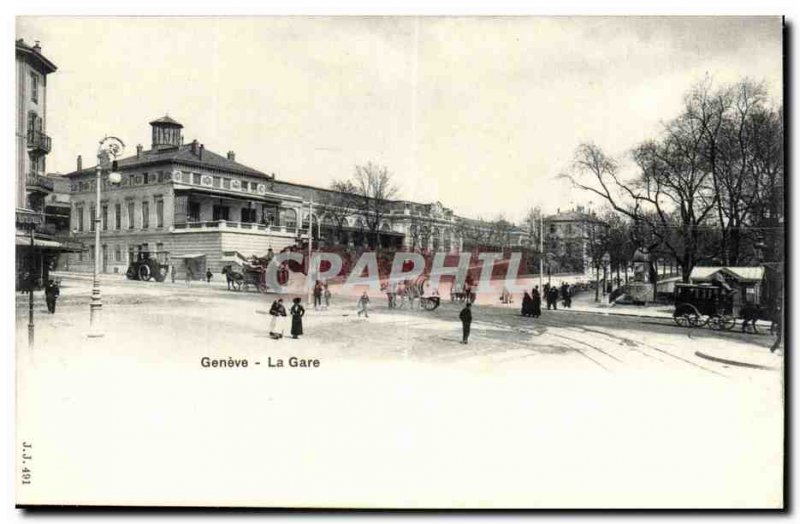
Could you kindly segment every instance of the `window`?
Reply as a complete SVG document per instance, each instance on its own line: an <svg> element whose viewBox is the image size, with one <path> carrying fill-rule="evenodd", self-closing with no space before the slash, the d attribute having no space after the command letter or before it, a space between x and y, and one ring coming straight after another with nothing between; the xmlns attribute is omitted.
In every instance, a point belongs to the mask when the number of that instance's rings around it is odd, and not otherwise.
<svg viewBox="0 0 800 524"><path fill-rule="evenodd" d="M78 262L83 262L83 253L84 252L80 251L78 253Z"/></svg>
<svg viewBox="0 0 800 524"><path fill-rule="evenodd" d="M157 243L156 246L156 252L158 253L162 253L164 249L163 243Z"/></svg>
<svg viewBox="0 0 800 524"><path fill-rule="evenodd" d="M201 183L201 175L198 173L192 173L192 183L198 185L202 184Z"/></svg>
<svg viewBox="0 0 800 524"><path fill-rule="evenodd" d="M277 225L278 210L277 206L264 205L262 209L262 223L269 225Z"/></svg>
<svg viewBox="0 0 800 524"><path fill-rule="evenodd" d="M231 179L225 178L223 178L222 181L222 185L223 189L230 189L231 185Z"/></svg>
<svg viewBox="0 0 800 524"><path fill-rule="evenodd" d="M164 203L163 199L157 199L156 202L156 227L161 229L164 225Z"/></svg>
<svg viewBox="0 0 800 524"><path fill-rule="evenodd" d="M135 225L135 202L131 201L127 203L128 215L128 229L134 229Z"/></svg>
<svg viewBox="0 0 800 524"><path fill-rule="evenodd" d="M200 222L200 202L189 202L188 207L187 220L191 222Z"/></svg>
<svg viewBox="0 0 800 524"><path fill-rule="evenodd" d="M556 225L554 224L550 224L550 232L551 234L555 234L556 232Z"/></svg>
<svg viewBox="0 0 800 524"><path fill-rule="evenodd" d="M115 229L120 231L121 227L121 204L116 202L115 207Z"/></svg>
<svg viewBox="0 0 800 524"><path fill-rule="evenodd" d="M102 209L101 217L102 225L102 230L107 232L108 228L108 205L104 204L101 209Z"/></svg>
<svg viewBox="0 0 800 524"><path fill-rule="evenodd" d="M142 181L144 182L141 182L145 185L148 184L148 173L147 172L143 173Z"/></svg>
<svg viewBox="0 0 800 524"><path fill-rule="evenodd" d="M213 207L213 220L216 221L224 220L225 221L229 220L229 207L225 206L215 205Z"/></svg>
<svg viewBox="0 0 800 524"><path fill-rule="evenodd" d="M75 209L75 213L77 225L77 231L84 231L85 222L84 221L84 210L83 205L78 205Z"/></svg>
<svg viewBox="0 0 800 524"><path fill-rule="evenodd" d="M31 80L31 101L38 104L38 98L39 79L37 73L30 72Z"/></svg>
<svg viewBox="0 0 800 524"><path fill-rule="evenodd" d="M90 208L90 231L95 231L96 208L96 207L95 203L94 205L93 203Z"/></svg>
<svg viewBox="0 0 800 524"><path fill-rule="evenodd" d="M214 188L220 188L221 186L221 178L216 176L212 178L214 179L213 180L212 184Z"/></svg>
<svg viewBox="0 0 800 524"><path fill-rule="evenodd" d="M146 229L149 228L149 201L142 201L142 229Z"/></svg>
<svg viewBox="0 0 800 524"><path fill-rule="evenodd" d="M114 257L114 261L117 262L121 262L122 258L122 254L120 245L115 245Z"/></svg>
<svg viewBox="0 0 800 524"><path fill-rule="evenodd" d="M242 208L241 211L241 223L252 223L256 222L256 209Z"/></svg>

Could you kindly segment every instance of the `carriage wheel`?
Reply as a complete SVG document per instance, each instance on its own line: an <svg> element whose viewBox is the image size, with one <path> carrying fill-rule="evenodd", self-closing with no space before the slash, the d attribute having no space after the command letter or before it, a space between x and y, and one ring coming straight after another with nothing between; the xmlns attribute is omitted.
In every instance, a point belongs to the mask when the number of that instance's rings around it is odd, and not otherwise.
<svg viewBox="0 0 800 524"><path fill-rule="evenodd" d="M695 328L696 327L700 327L704 325L708 322L708 318L703 318L695 312L691 312L686 314L688 318L689 327Z"/></svg>
<svg viewBox="0 0 800 524"><path fill-rule="evenodd" d="M734 328L736 324L736 320L733 316L724 315L719 318L719 325L722 330L729 331Z"/></svg>
<svg viewBox="0 0 800 524"><path fill-rule="evenodd" d="M721 317L719 316L713 316L709 318L708 323L709 328L713 330L720 330L722 329L721 325Z"/></svg>
<svg viewBox="0 0 800 524"><path fill-rule="evenodd" d="M143 281L149 281L152 277L150 268L146 264L142 264L139 268L138 273L139 279Z"/></svg>

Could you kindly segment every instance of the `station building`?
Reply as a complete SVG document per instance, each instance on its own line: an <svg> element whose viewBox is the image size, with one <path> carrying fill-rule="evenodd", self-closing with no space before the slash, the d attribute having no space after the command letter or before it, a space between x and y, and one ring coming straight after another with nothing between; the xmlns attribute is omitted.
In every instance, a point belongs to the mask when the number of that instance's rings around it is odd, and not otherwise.
<svg viewBox="0 0 800 524"><path fill-rule="evenodd" d="M154 253L167 252L180 277L182 269L190 266L193 274L199 276L207 270L218 273L225 263L225 253L237 252L245 256L263 256L270 249L277 253L288 246L296 245L308 235L310 216L315 244L363 247L374 245L375 240L358 214L352 210L343 217L337 208L337 193L330 190L284 181L238 162L233 150L221 155L209 150L196 140L184 143L182 124L166 116L150 122L152 141L149 150L137 145L136 154L117 160L117 170L122 176L119 185L111 184L104 173L102 180L100 210L101 246L101 271L105 273L124 273L139 251ZM462 249L457 217L440 203L423 204L404 200L390 200L380 227L379 242L384 247L453 252ZM93 271L94 238L97 172L95 166L84 168L82 158L78 157L76 170L63 176L68 180L71 238L85 246L84 250L71 254L62 266L78 271Z"/></svg>

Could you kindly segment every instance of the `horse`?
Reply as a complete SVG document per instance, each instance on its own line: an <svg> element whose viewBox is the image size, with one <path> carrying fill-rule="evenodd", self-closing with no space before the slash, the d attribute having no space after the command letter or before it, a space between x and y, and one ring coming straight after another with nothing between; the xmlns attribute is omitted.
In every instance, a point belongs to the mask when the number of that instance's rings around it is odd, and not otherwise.
<svg viewBox="0 0 800 524"><path fill-rule="evenodd" d="M240 290L244 281L244 275L240 272L233 269L232 265L228 264L222 268L221 273L225 275L227 282L228 290Z"/></svg>
<svg viewBox="0 0 800 524"><path fill-rule="evenodd" d="M748 323L752 327L753 333L758 334L756 323L759 320L771 320L770 333L773 334L777 326L778 330L781 319L781 312L774 307L769 308L753 304L745 304L740 310L740 315L743 319L742 326L742 332L745 333Z"/></svg>

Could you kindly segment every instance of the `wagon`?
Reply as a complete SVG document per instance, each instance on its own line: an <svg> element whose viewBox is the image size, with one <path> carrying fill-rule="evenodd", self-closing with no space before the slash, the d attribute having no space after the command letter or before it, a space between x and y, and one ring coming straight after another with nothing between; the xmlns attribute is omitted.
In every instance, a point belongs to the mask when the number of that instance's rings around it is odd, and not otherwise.
<svg viewBox="0 0 800 524"><path fill-rule="evenodd" d="M698 285L684 284L676 284L675 289L675 309L673 313L673 320L681 327L697 327L708 326L713 329L720 330L730 330L736 325L736 320L732 313L733 309L733 298L732 293L723 287L709 284Z"/></svg>
<svg viewBox="0 0 800 524"><path fill-rule="evenodd" d="M440 303L440 296L430 296L428 297L420 297L420 304L422 308L427 311L432 311L439 307Z"/></svg>
<svg viewBox="0 0 800 524"><path fill-rule="evenodd" d="M269 290L266 277L267 269L272 258L264 258L252 257L248 259L235 252L232 254L225 253L224 262L231 262L222 267L222 274L226 275L228 290L238 291L242 289L246 291L252 288L266 294ZM277 270L276 276L279 285L284 286L288 281L288 270L284 262Z"/></svg>

